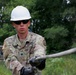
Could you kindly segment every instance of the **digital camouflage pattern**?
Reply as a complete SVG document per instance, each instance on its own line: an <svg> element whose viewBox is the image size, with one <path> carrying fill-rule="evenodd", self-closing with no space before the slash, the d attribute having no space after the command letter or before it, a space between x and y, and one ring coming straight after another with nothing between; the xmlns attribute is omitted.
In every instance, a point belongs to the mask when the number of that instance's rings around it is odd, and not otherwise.
<svg viewBox="0 0 76 75"><path fill-rule="evenodd" d="M39 35L32 32L29 32L25 40L21 41L19 40L17 34L7 38L4 40L4 44L2 50L3 48L3 54L5 61L5 63L8 69L9 68L11 70L12 70L13 75L20 75L19 69L20 70L23 66L27 67L25 66L31 66L29 63L29 59L34 56L40 56L40 57L45 55L46 54L45 49L46 51L46 43L43 37ZM41 75L41 70L40 72L37 68L35 71L36 74L34 75Z"/></svg>

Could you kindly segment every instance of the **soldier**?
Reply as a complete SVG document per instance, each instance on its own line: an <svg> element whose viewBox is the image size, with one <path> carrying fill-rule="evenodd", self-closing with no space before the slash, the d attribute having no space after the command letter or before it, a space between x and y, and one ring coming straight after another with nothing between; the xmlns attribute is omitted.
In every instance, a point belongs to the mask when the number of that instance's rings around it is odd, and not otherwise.
<svg viewBox="0 0 76 75"><path fill-rule="evenodd" d="M26 7L22 6L18 6L14 8L11 13L11 17L10 21L12 22L12 26L16 29L17 34L9 37L4 40L3 49L2 47L3 51L3 55L5 60L5 63L7 67L8 68L12 71L12 75L41 75L41 71L45 68L45 59L36 60L37 57L40 57L45 56L46 52L45 53L46 47L46 43L44 37L42 37L42 36L32 32L29 32L28 28L30 25L30 21L31 17L29 11Z"/></svg>

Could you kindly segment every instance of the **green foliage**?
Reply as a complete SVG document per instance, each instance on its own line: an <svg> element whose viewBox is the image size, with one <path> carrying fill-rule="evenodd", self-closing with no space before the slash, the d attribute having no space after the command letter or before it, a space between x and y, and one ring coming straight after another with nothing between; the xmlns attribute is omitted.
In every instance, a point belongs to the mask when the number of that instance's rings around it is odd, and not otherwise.
<svg viewBox="0 0 76 75"><path fill-rule="evenodd" d="M66 37L67 39L68 34L68 30L65 28L61 26L53 26L53 27L46 29L45 30L45 35L44 35L47 40L48 41L50 42L46 44L50 45L47 47L47 51L48 53L56 51L57 48L57 51L61 51L61 48L63 51L63 46L64 48L66 44L66 47L68 45L67 41ZM66 49L67 48L65 48L65 49Z"/></svg>
<svg viewBox="0 0 76 75"><path fill-rule="evenodd" d="M1 45L4 40L2 39L6 39L5 38L12 35L16 33L15 29L11 26L13 25L4 24L3 26L4 27L0 29L0 41L1 39L0 43Z"/></svg>
<svg viewBox="0 0 76 75"><path fill-rule="evenodd" d="M71 45L72 48L76 47L76 42L73 42L72 47Z"/></svg>
<svg viewBox="0 0 76 75"><path fill-rule="evenodd" d="M48 0L44 1L44 0L39 1L41 0L36 0L35 5L30 8L32 8L33 22L32 31L33 31L42 35L46 38L47 44L47 52L49 53L53 51L59 51L67 49L73 47L71 46L73 43L74 38L75 40L75 19L76 21L75 14L76 10L74 9L76 9L75 5L71 4L74 2L70 2L68 5L66 0L57 0L59 1L53 0Z"/></svg>
<svg viewBox="0 0 76 75"><path fill-rule="evenodd" d="M75 17L76 9L75 11L76 7L76 3L75 5L76 1L74 0L70 0L70 1L67 5L67 0L45 0L47 1L41 0L21 0L23 1L19 0L9 0L11 1L7 0L8 1L4 0L4 1L1 0L0 3L1 3L0 6L1 6L0 9L0 29L1 27L0 32L0 44L3 44L4 39L9 36L15 34L15 30L10 24L10 14L13 8L17 6L17 5L21 5L25 6L30 10L32 18L31 22L31 28L30 26L31 31L35 32L45 37L47 44L47 52L50 53L53 51L60 51L73 47L75 47L75 44L74 43L76 42L75 37L76 39L76 21L75 23L76 19L76 15Z"/></svg>
<svg viewBox="0 0 76 75"><path fill-rule="evenodd" d="M58 58L54 58L48 59L46 63L46 67L43 71L43 75L75 75L76 73L75 68L76 70L76 60L75 62L76 58L75 59L76 56L74 55L71 55L67 56Z"/></svg>
<svg viewBox="0 0 76 75"><path fill-rule="evenodd" d="M59 37L59 38L68 36L68 30L65 28L61 26L58 26L54 27L53 25L53 27L45 29L44 33L45 31L45 37L48 39L55 39Z"/></svg>

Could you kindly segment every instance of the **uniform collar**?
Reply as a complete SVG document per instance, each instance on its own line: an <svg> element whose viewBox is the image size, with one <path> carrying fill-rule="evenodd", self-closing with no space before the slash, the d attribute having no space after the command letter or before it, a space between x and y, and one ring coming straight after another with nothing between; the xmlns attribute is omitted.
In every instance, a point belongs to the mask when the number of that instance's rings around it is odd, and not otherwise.
<svg viewBox="0 0 76 75"><path fill-rule="evenodd" d="M15 38L15 40L13 44L15 46L22 46L22 44L26 44L26 42L30 42L31 38L31 35L29 31L28 34L24 41L22 42L24 43L21 43L16 33Z"/></svg>

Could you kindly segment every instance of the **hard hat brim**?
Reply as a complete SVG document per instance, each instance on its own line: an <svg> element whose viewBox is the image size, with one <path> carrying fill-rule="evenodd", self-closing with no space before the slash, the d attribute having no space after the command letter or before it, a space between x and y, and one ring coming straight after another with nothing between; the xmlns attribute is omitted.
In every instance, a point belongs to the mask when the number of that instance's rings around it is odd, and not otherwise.
<svg viewBox="0 0 76 75"><path fill-rule="evenodd" d="M14 19L10 19L10 21L14 21L23 20L27 20L32 18L30 17L28 18L20 18L16 19L18 18Z"/></svg>

